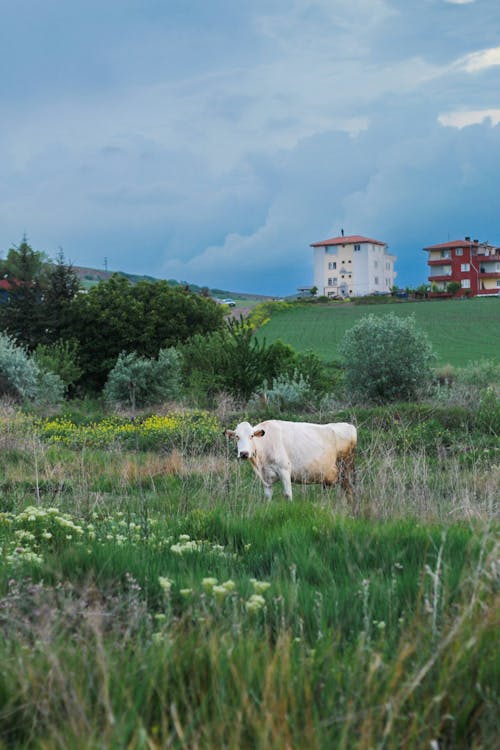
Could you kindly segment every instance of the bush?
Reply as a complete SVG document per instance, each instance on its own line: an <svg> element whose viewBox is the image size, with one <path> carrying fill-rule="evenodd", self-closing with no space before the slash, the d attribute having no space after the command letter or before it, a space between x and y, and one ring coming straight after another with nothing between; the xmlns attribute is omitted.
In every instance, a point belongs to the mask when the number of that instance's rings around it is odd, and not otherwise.
<svg viewBox="0 0 500 750"><path fill-rule="evenodd" d="M65 387L61 379L55 373L42 371L34 360L23 347L17 345L13 338L4 333L0 333L0 395L6 395L19 400L35 401L45 404L53 404L58 402L63 398Z"/></svg>
<svg viewBox="0 0 500 750"><path fill-rule="evenodd" d="M417 328L413 318L401 318L391 313L380 317L369 315L363 318L345 333L340 349L345 367L345 383L348 394L356 402L370 402L381 403L399 400L404 401L417 400L430 386L432 374L431 365L435 357L431 346L425 334Z"/></svg>
<svg viewBox="0 0 500 750"><path fill-rule="evenodd" d="M133 408L156 404L166 400L173 400L179 397L181 392L181 373L180 356L174 348L160 350L157 360L141 357L134 352L129 354L121 352L115 366L110 373L103 392L105 400L110 404L128 405Z"/></svg>
<svg viewBox="0 0 500 750"><path fill-rule="evenodd" d="M79 379L82 374L82 370L78 363L78 343L61 340L53 344L39 344L36 348L34 356L36 362L43 371L55 373L59 376L66 386L71 386Z"/></svg>
<svg viewBox="0 0 500 750"><path fill-rule="evenodd" d="M282 412L283 410L298 409L304 409L309 405L313 399L310 383L299 373L296 370L292 375L284 374L273 379L271 388L264 387L255 394L249 403L249 409L258 409L264 407L275 412Z"/></svg>

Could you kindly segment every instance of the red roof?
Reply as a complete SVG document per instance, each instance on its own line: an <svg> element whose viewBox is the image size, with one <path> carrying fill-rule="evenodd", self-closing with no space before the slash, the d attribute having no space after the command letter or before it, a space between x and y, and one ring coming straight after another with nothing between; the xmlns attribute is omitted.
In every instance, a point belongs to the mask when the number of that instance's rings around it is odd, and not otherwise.
<svg viewBox="0 0 500 750"><path fill-rule="evenodd" d="M478 244L468 239L459 239L451 241L430 246L423 248L424 251L431 250L436 250L448 248L461 247L468 247L469 245Z"/></svg>
<svg viewBox="0 0 500 750"><path fill-rule="evenodd" d="M310 244L311 247L316 247L338 245L355 244L370 243L386 247L386 243L373 239L358 235L352 235L350 236L343 236L332 238Z"/></svg>

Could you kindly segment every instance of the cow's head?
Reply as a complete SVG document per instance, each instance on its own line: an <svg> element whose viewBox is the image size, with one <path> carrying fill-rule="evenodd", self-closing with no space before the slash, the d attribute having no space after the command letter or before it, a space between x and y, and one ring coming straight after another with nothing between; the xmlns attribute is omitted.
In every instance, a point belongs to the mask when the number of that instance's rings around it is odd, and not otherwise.
<svg viewBox="0 0 500 750"><path fill-rule="evenodd" d="M233 430L226 430L224 434L228 437L235 438L237 441L237 454L239 459L246 459L253 458L256 454L256 450L254 442L254 438L259 438L265 435L265 430L262 429L256 430L247 422L242 422Z"/></svg>

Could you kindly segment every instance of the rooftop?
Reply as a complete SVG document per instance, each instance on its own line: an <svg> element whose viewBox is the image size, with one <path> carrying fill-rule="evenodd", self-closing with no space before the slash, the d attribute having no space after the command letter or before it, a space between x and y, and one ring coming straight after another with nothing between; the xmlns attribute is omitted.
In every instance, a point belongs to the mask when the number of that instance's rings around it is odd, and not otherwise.
<svg viewBox="0 0 500 750"><path fill-rule="evenodd" d="M348 236L344 236L336 237L316 242L311 244L310 247L333 246L337 245L358 244L369 243L379 245L385 247L386 243L359 235L352 235Z"/></svg>

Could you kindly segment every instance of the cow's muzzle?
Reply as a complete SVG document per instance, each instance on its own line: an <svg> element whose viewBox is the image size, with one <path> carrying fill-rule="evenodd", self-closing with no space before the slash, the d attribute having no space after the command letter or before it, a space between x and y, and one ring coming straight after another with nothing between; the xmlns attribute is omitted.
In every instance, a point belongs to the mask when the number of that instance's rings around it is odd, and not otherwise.
<svg viewBox="0 0 500 750"><path fill-rule="evenodd" d="M239 454L239 459L248 459L250 454L246 451L241 451Z"/></svg>

